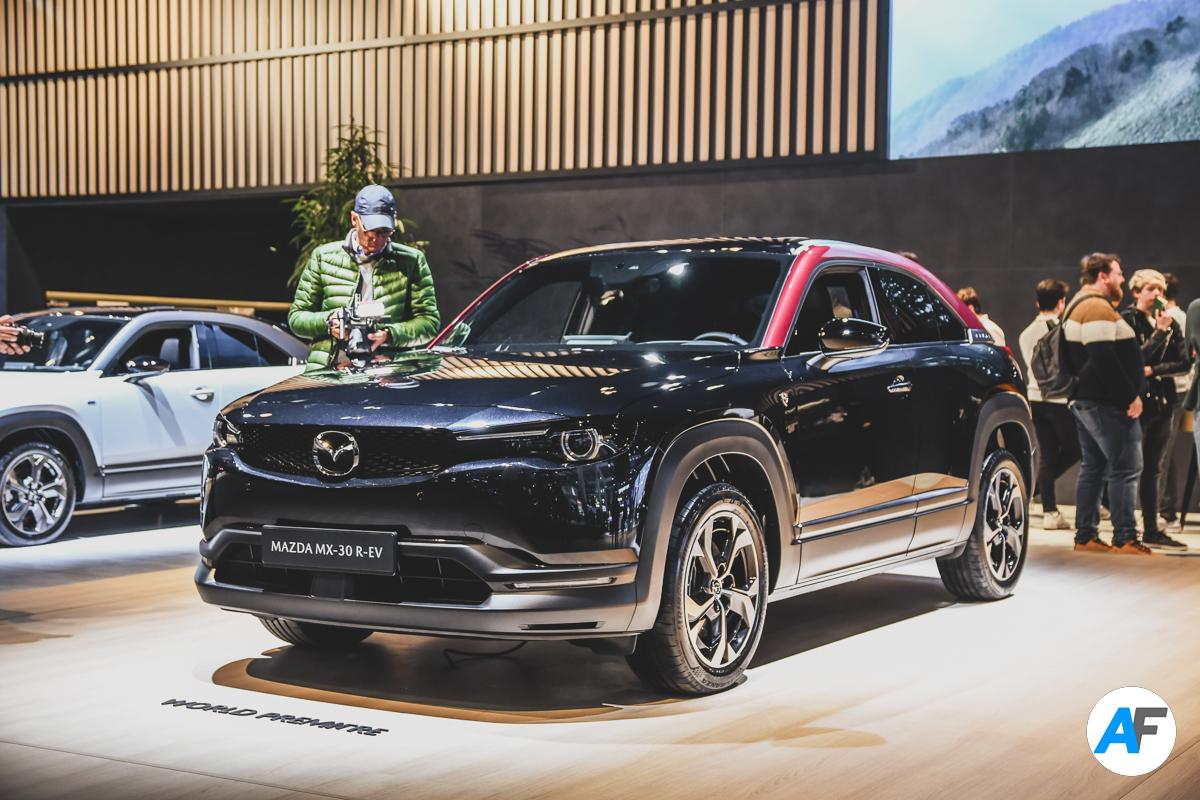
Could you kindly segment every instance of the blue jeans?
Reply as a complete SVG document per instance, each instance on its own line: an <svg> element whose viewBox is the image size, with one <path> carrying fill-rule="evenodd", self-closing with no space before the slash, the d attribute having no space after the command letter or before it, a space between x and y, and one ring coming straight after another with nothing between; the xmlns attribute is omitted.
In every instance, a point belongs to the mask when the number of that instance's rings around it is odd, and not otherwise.
<svg viewBox="0 0 1200 800"><path fill-rule="evenodd" d="M1113 544L1119 546L1137 537L1135 507L1138 481L1142 470L1142 431L1138 421L1128 417L1124 410L1089 401L1074 401L1069 405L1075 418L1080 440L1081 463L1076 492L1076 542L1085 542L1098 536L1101 489L1106 485L1114 529Z"/></svg>

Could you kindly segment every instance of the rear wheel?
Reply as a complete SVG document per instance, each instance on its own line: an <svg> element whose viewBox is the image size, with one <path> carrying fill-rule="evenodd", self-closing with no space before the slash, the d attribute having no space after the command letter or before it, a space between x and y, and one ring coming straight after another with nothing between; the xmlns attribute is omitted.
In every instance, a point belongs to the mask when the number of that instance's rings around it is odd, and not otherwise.
<svg viewBox="0 0 1200 800"><path fill-rule="evenodd" d="M0 543L11 546L28 546L48 543L58 538L66 528L73 513L76 496L75 478L70 461L62 451L49 443L33 441L19 444L0 454Z"/></svg>
<svg viewBox="0 0 1200 800"><path fill-rule="evenodd" d="M986 456L982 473L975 526L961 555L956 558L937 559L937 565L944 584L951 593L964 600L997 600L1011 594L1023 570L1028 547L1028 495L1020 466L1012 454L1004 450L996 450Z"/></svg>
<svg viewBox="0 0 1200 800"><path fill-rule="evenodd" d="M672 527L659 614L654 629L640 636L635 652L627 659L640 679L656 688L691 694L708 694L729 688L738 681L756 650L765 620L768 568L759 519L747 497L729 483L713 483L683 502Z"/></svg>
<svg viewBox="0 0 1200 800"><path fill-rule="evenodd" d="M338 649L352 646L361 642L372 634L373 630L320 624L274 617L259 617L260 621L266 629L279 639L297 646L315 649Z"/></svg>

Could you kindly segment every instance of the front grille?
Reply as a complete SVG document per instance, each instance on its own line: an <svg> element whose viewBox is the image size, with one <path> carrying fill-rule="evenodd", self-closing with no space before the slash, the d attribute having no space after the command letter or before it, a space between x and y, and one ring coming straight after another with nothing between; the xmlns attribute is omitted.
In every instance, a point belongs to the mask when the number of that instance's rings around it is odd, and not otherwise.
<svg viewBox="0 0 1200 800"><path fill-rule="evenodd" d="M355 478L385 478L422 476L435 474L453 463L456 441L452 434L439 430L388 427L376 428L247 424L241 428L242 444L238 453L246 463L258 469L292 475L326 478L316 467L313 460L313 440L325 430L338 430L353 435L358 444L360 455L359 465L350 475Z"/></svg>
<svg viewBox="0 0 1200 800"><path fill-rule="evenodd" d="M215 579L220 583L253 588L275 593L308 596L329 596L322 587L328 586L331 576L344 579L344 599L386 603L423 603L477 605L487 600L491 593L487 584L468 568L453 559L429 556L399 556L397 575L345 574L263 566L261 559L261 548L258 544L234 543L224 550L215 562Z"/></svg>

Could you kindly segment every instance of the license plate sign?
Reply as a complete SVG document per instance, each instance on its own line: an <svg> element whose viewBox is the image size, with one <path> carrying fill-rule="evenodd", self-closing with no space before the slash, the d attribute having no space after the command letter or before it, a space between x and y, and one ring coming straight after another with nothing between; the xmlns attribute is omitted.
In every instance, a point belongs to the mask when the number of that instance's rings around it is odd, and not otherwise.
<svg viewBox="0 0 1200 800"><path fill-rule="evenodd" d="M363 573L393 575L396 571L396 534L386 532L268 526L264 526L262 532L262 563L266 566L349 573Z"/></svg>

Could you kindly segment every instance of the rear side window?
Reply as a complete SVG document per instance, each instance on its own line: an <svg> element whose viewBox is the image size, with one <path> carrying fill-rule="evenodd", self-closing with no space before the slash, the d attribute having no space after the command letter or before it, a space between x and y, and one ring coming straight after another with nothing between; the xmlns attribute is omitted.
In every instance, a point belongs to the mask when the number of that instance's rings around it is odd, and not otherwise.
<svg viewBox="0 0 1200 800"><path fill-rule="evenodd" d="M255 336L260 359L264 361L266 366L289 366L292 362L292 358L286 353L267 340L261 337Z"/></svg>
<svg viewBox="0 0 1200 800"><path fill-rule="evenodd" d="M211 337L210 357L211 368L218 369L272 366L284 366L290 363L289 357L275 346L250 332L236 327L220 325L210 325Z"/></svg>
<svg viewBox="0 0 1200 800"><path fill-rule="evenodd" d="M872 268L870 273L883 322L889 329L894 344L906 344L951 341L958 341L965 338L965 329L933 289L914 277L892 270Z"/></svg>
<svg viewBox="0 0 1200 800"><path fill-rule="evenodd" d="M820 329L834 319L852 318L873 321L866 284L861 270L827 270L819 274L807 291L786 351L788 355L819 350L818 335Z"/></svg>

